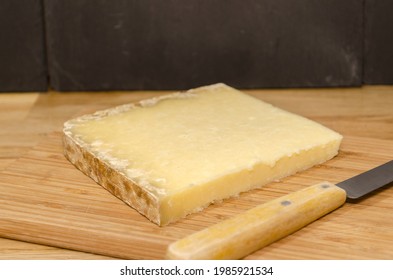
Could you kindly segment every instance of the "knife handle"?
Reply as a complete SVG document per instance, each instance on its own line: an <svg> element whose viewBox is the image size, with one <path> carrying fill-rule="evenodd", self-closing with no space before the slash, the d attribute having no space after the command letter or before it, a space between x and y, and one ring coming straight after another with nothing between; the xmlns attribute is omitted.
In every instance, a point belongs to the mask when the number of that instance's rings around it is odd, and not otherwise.
<svg viewBox="0 0 393 280"><path fill-rule="evenodd" d="M346 192L342 189L329 182L323 182L273 200L251 209L245 212L181 239L169 245L166 255L167 259L239 259L284 237L298 230L344 204L346 199Z"/></svg>

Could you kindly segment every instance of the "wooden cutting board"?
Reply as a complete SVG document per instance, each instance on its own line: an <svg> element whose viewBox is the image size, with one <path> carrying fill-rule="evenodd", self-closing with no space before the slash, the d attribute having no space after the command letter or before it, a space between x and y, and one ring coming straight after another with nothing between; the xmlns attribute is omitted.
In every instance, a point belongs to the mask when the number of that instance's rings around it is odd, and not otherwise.
<svg viewBox="0 0 393 280"><path fill-rule="evenodd" d="M65 159L62 153L61 133L52 134L40 144L0 173L0 236L15 239L128 259L164 259L166 247L171 242L264 202L327 179L335 183L360 173L385 162L393 158L393 141L353 137L344 137L341 151L337 157L324 164L287 178L279 182L269 184L260 189L241 194L238 198L234 198L212 205L203 211L191 215L180 221L165 227L158 227L116 198L78 170ZM246 257L250 259L393 259L393 189L391 184L355 204L348 203L339 209L290 236Z"/></svg>

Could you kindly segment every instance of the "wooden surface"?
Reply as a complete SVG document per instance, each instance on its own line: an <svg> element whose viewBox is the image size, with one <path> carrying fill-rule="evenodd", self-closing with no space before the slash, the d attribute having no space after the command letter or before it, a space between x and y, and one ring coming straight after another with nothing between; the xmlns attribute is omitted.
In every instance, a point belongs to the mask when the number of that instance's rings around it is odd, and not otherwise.
<svg viewBox="0 0 393 280"><path fill-rule="evenodd" d="M167 244L171 241L270 199L299 189L320 180L339 181L393 158L393 87L366 87L352 89L264 90L248 92L280 107L318 121L343 134L345 138L342 151L338 157L326 164L288 178L279 183L269 184L263 189L241 195L240 199L233 199L215 205L180 222L165 228L160 228L148 222L133 210L123 204L72 167L61 155L61 147L58 137L63 122L73 116L157 95L163 92L104 93L50 94L0 94L0 189L0 236L80 250L124 258L161 258ZM372 258L389 259L393 258L393 189L386 187L374 195L366 198L355 204L348 204L289 237L249 256L249 258L290 259L328 259L335 258L368 259ZM5 239L0 239L0 259L96 259L109 257Z"/></svg>

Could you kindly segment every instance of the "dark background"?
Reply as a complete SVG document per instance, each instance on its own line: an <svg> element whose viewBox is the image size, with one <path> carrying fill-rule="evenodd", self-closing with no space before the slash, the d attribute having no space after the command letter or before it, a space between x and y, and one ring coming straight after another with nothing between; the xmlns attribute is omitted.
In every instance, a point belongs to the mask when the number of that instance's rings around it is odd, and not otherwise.
<svg viewBox="0 0 393 280"><path fill-rule="evenodd" d="M365 84L393 84L393 1L381 0L180 0L2 0L0 6L0 91L45 91L49 88L61 91L94 90L171 89L185 89L218 82L223 82L239 88L318 87L358 86Z"/></svg>
<svg viewBox="0 0 393 280"><path fill-rule="evenodd" d="M41 1L31 0L0 0L0 91L45 91L47 88L47 71L45 53L44 28L44 21L42 5Z"/></svg>

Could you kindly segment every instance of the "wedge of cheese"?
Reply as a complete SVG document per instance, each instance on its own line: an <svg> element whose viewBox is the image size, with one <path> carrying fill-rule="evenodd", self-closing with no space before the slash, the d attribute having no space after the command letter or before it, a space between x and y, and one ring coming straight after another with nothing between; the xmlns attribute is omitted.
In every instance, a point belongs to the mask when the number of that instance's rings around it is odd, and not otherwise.
<svg viewBox="0 0 393 280"><path fill-rule="evenodd" d="M165 225L202 209L212 203L264 185L271 182L329 160L337 154L342 136L335 132L315 122L294 114L282 110L223 84L213 85L176 93L121 106L87 115L66 122L64 126L64 155L78 168L116 196L158 225Z"/></svg>

